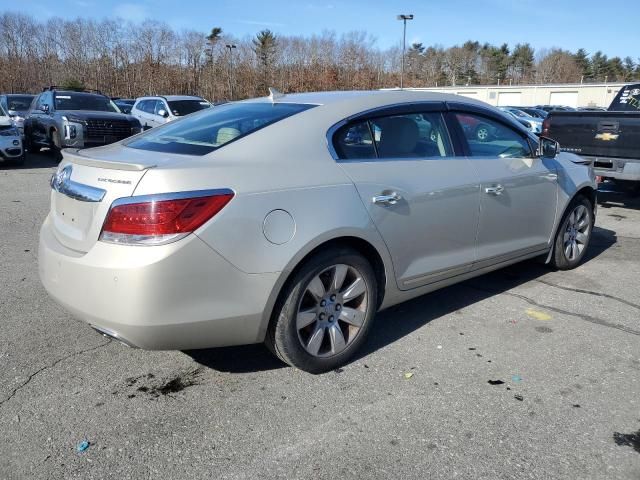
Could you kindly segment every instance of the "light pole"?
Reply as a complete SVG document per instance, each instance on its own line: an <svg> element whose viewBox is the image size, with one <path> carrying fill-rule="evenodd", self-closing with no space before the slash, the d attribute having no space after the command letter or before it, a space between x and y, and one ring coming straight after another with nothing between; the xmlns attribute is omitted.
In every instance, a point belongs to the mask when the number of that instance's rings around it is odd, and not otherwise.
<svg viewBox="0 0 640 480"><path fill-rule="evenodd" d="M229 51L229 76L230 96L230 100L233 100L233 53L232 55L233 49L237 48L238 47L234 44L226 44L225 46Z"/></svg>
<svg viewBox="0 0 640 480"><path fill-rule="evenodd" d="M403 42L402 55L401 70L400 87L402 90L403 86L404 67L405 61L406 36L406 26L407 20L412 20L415 16L412 14L401 14L397 16L397 20L403 20Z"/></svg>

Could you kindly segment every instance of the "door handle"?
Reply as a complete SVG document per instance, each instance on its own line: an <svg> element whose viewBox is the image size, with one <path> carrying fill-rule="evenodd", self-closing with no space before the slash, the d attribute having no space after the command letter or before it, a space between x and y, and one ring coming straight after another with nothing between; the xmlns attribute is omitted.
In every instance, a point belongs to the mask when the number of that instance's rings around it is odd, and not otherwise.
<svg viewBox="0 0 640 480"><path fill-rule="evenodd" d="M500 195L504 192L504 188L502 185L498 184L490 187L485 187L485 193L492 195L496 195L494 196Z"/></svg>
<svg viewBox="0 0 640 480"><path fill-rule="evenodd" d="M386 205L394 205L403 198L395 192L391 192L393 193L377 195L372 198L372 202L375 204Z"/></svg>

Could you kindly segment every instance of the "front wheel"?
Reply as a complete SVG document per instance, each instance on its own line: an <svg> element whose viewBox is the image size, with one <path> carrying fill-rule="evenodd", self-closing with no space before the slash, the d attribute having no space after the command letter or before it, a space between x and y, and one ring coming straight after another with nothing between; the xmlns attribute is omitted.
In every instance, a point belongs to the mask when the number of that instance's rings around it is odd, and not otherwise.
<svg viewBox="0 0 640 480"><path fill-rule="evenodd" d="M276 306L266 340L267 346L283 361L297 368L312 373L322 373L336 368L344 364L362 344L370 327L377 308L377 284L374 272L368 261L357 252L347 248L331 248L313 257L301 267L284 289Z"/></svg>
<svg viewBox="0 0 640 480"><path fill-rule="evenodd" d="M564 214L556 234L551 261L551 265L556 268L562 270L567 270L575 268L582 261L588 246L591 236L594 224L593 207L589 201L584 196L577 196L570 204Z"/></svg>

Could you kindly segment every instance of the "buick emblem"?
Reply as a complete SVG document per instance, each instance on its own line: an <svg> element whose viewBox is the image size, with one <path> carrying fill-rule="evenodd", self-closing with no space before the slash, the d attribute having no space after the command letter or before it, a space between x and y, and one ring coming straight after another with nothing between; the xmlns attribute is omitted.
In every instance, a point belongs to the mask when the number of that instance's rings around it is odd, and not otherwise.
<svg viewBox="0 0 640 480"><path fill-rule="evenodd" d="M59 170L52 176L51 181L51 187L58 192L62 192L66 183L68 182L71 176L72 170L72 165L70 164Z"/></svg>

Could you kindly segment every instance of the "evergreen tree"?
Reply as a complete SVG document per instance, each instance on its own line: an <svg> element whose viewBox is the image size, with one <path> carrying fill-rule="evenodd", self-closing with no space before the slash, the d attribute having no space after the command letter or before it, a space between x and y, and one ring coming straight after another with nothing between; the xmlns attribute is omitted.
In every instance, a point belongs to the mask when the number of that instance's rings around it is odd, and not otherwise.
<svg viewBox="0 0 640 480"><path fill-rule="evenodd" d="M573 56L576 63L581 70L581 74L585 81L591 79L593 75L591 62L588 54L584 48L580 48Z"/></svg>
<svg viewBox="0 0 640 480"><path fill-rule="evenodd" d="M253 50L256 55L258 61L259 77L259 83L258 87L261 93L266 93L268 88L272 83L272 75L277 49L277 39L274 33L267 29L259 32L252 41L253 46Z"/></svg>

